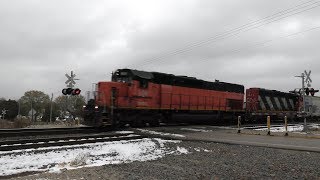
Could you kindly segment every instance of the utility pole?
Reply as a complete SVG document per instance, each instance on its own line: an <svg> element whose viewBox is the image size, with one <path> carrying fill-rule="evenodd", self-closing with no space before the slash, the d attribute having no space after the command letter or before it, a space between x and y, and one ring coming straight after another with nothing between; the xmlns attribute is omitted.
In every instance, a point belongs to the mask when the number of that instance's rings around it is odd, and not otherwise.
<svg viewBox="0 0 320 180"><path fill-rule="evenodd" d="M33 100L31 98L31 115L32 119L31 117L31 121L33 124L33 103L32 102Z"/></svg>
<svg viewBox="0 0 320 180"><path fill-rule="evenodd" d="M18 105L18 117L20 120L20 111L21 107L20 100L17 101Z"/></svg>
<svg viewBox="0 0 320 180"><path fill-rule="evenodd" d="M49 119L51 124L52 120L52 113L53 99L53 92L51 95L51 99L50 112L50 118Z"/></svg>
<svg viewBox="0 0 320 180"><path fill-rule="evenodd" d="M305 74L303 73L302 72L300 76L294 76L296 77L300 77L302 80L302 88L300 90L303 103L302 108L303 114L305 111L305 104L304 100L305 92Z"/></svg>

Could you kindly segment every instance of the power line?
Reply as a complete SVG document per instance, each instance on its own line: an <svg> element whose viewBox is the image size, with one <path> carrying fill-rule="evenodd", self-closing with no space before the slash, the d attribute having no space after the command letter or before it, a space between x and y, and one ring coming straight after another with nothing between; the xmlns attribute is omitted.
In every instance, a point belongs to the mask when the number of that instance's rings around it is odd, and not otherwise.
<svg viewBox="0 0 320 180"><path fill-rule="evenodd" d="M175 55L184 53L189 51L193 49L209 43L218 42L216 41L227 39L227 38L235 36L243 32L245 32L254 29L258 28L264 25L269 24L273 22L278 21L287 17L289 17L314 8L320 6L320 5L317 5L317 6L302 10L290 15L282 17L279 18L259 25L250 27L247 29L244 28L234 32L228 33L225 35L218 36L212 40L217 40L212 42L211 42L207 40L206 42L202 42L200 43L189 47L164 56L150 60L148 61L151 62L155 60L159 60L161 61L166 60L163 58L165 58L169 55Z"/></svg>
<svg viewBox="0 0 320 180"><path fill-rule="evenodd" d="M297 5L293 7L283 10L269 16L267 16L263 18L243 25L225 32L212 37L206 40L200 41L192 44L180 49L178 49L155 58L141 62L140 66L148 65L147 64L157 60L161 61L165 60L166 57L184 53L189 51L195 48L202 46L206 44L212 43L232 37L244 32L261 27L262 26L269 24L294 15L313 9L319 6L320 6L319 1L316 1L312 0Z"/></svg>
<svg viewBox="0 0 320 180"><path fill-rule="evenodd" d="M233 30L230 31L226 33L223 33L220 35L215 36L213 39L206 40L190 46L187 46L187 48L182 49L166 55L174 55L183 53L191 50L202 45L210 43L210 40L221 40L240 34L242 31L245 32L249 30L257 28L262 26L279 20L296 14L303 12L307 10L312 9L320 5L318 4L317 6L306 9L303 10L287 16L281 17L280 15L280 18L274 20L274 17L273 19L268 19L273 21L266 22L263 24L255 23L252 25L257 25L259 26L254 26L252 27L248 26L249 29L245 29L247 28L246 25L240 26L245 28L236 28L237 30L233 32ZM160 60L167 56L165 56L163 57L155 58L148 61L153 61L158 59ZM288 12L293 12L298 9L294 9L294 11L290 11ZM258 20L254 22L257 22L262 20ZM307 6L303 6L304 9ZM272 14L271 16L267 16L269 17L273 16ZM314 5L314 4L315 3L311 4ZM278 14L280 13L275 13ZM261 18L264 19L266 18ZM285 11L287 11L286 9ZM286 12L285 14L287 14ZM249 24L251 24L250 22Z"/></svg>
<svg viewBox="0 0 320 180"><path fill-rule="evenodd" d="M237 53L245 49L248 49L252 47L257 47L272 43L273 42L279 39L287 38L290 37L299 35L310 31L319 30L320 28L320 26L315 26L317 27L314 27L301 31L286 35L282 36L281 36L277 38L272 39L258 42L254 43L250 43L252 44L244 48L239 48L232 50L229 52L227 53L229 54L233 53ZM198 62L200 61L204 62L209 60L211 59L201 59L203 60L198 60Z"/></svg>

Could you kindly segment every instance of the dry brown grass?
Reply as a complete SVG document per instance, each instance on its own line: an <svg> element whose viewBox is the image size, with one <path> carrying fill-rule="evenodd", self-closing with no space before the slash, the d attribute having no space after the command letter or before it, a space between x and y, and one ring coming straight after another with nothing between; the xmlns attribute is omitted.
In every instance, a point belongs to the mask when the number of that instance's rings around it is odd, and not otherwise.
<svg viewBox="0 0 320 180"><path fill-rule="evenodd" d="M1 118L0 123L0 128L3 129L7 129L14 128L14 126L13 122L6 120L2 120Z"/></svg>
<svg viewBox="0 0 320 180"><path fill-rule="evenodd" d="M27 119L15 119L14 121L4 120L0 120L0 128L3 129L21 128L24 128L30 125L31 125L31 121Z"/></svg>
<svg viewBox="0 0 320 180"><path fill-rule="evenodd" d="M14 128L24 128L31 125L31 121L28 119L15 119L14 122Z"/></svg>

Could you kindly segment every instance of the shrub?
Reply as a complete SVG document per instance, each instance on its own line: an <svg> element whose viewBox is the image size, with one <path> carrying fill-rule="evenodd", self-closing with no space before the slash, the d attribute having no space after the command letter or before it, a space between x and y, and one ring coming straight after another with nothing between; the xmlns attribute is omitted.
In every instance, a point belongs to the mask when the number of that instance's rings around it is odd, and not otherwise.
<svg viewBox="0 0 320 180"><path fill-rule="evenodd" d="M78 166L82 166L87 164L87 161L90 155L89 153L84 153L86 154L78 154L74 160L70 162L70 166L76 167Z"/></svg>
<svg viewBox="0 0 320 180"><path fill-rule="evenodd" d="M3 129L8 129L13 128L14 124L13 126L13 122L6 120L4 120L0 119L0 128Z"/></svg>

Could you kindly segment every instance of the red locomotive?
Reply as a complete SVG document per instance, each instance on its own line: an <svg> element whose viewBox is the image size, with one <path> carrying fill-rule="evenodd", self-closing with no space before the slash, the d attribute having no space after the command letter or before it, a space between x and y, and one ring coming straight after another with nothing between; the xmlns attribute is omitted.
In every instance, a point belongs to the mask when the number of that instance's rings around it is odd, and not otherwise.
<svg viewBox="0 0 320 180"><path fill-rule="evenodd" d="M243 106L244 100L244 86L240 85L217 81L211 82L185 76L177 76L170 74L155 72L148 72L129 69L119 69L112 74L112 81L108 82L99 82L97 85L95 98L88 101L87 105L84 109L84 120L86 124L96 126L121 126L128 124L134 127L139 127L143 126L147 123L151 126L158 126L160 122L176 122L190 120L197 121L215 122L235 119L236 116L244 114Z"/></svg>

